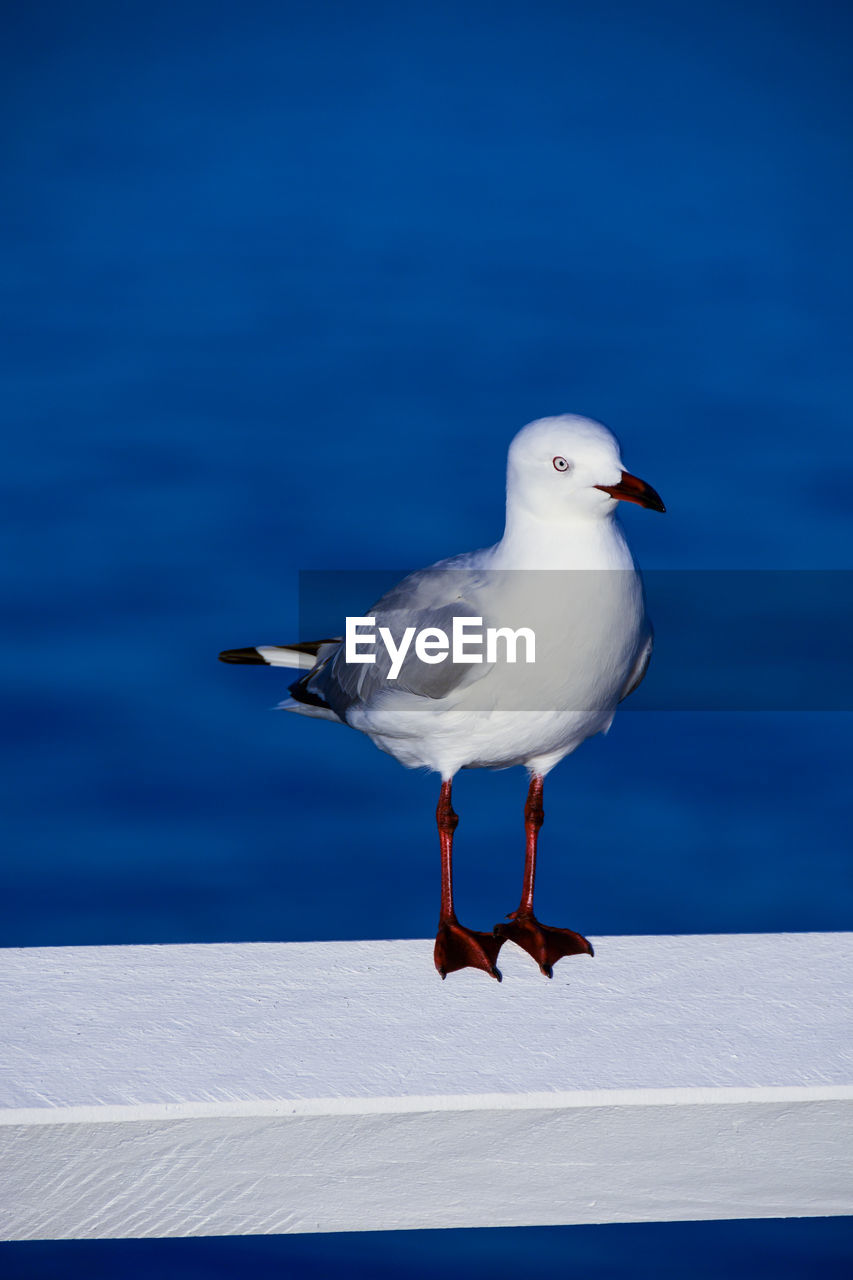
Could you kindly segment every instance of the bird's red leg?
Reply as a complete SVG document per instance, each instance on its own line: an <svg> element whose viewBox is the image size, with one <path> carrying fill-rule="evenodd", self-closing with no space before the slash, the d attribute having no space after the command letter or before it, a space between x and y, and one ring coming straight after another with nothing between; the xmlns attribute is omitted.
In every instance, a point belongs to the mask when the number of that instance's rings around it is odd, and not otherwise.
<svg viewBox="0 0 853 1280"><path fill-rule="evenodd" d="M494 932L497 936L515 942L534 958L546 976L553 977L552 965L563 956L586 953L593 956L593 947L585 937L571 930L542 925L535 916L533 906L538 835L544 821L543 792L544 780L542 776L534 774L531 778L525 809L526 851L523 885L519 907L508 916L509 923L496 924Z"/></svg>
<svg viewBox="0 0 853 1280"><path fill-rule="evenodd" d="M442 781L440 797L436 813L441 851L441 900L440 917L434 951L435 965L443 980L447 973L467 967L481 968L499 981L502 976L496 967L496 961L504 939L493 934L470 930L460 924L456 917L453 904L452 867L453 835L459 820L451 805L451 780Z"/></svg>

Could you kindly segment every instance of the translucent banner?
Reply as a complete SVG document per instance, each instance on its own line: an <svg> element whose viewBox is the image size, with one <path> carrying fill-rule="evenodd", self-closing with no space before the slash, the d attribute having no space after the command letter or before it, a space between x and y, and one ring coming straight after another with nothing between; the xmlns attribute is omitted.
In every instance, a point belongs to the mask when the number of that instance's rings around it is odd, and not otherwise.
<svg viewBox="0 0 853 1280"><path fill-rule="evenodd" d="M370 692L403 689L429 697L463 698L468 709L586 710L606 694L607 681L634 680L642 663L645 612L654 631L654 650L645 676L625 703L625 708L651 710L810 711L853 710L853 570L646 571L640 588L635 574L621 571L511 571L452 568L407 573L400 570L310 570L299 574L300 641L347 636L355 642L350 663L344 649L332 659L344 684Z"/></svg>

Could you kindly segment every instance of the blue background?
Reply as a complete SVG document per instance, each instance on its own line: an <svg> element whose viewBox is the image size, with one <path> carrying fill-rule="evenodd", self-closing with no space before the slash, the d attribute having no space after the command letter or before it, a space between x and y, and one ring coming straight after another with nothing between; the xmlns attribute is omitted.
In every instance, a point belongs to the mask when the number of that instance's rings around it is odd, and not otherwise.
<svg viewBox="0 0 853 1280"><path fill-rule="evenodd" d="M2 636L4 832L0 942L15 945L421 936L433 932L439 903L433 779L403 770L355 733L265 710L284 694L287 674L217 664L218 649L294 638L299 569L412 567L499 537L506 444L527 419L569 409L604 419L623 440L625 464L664 495L666 517L631 508L623 516L640 563L657 569L850 568L850 225L849 13L832 3L489 3L378 4L35 4L6 8L0 60L4 389ZM539 904L542 916L595 934L850 929L853 891L848 867L850 716L780 712L625 714L548 779ZM588 1280L621 1275L841 1276L853 1257L849 1220L310 1238L4 1246L0 1264L16 1275L224 1275L243 1264L255 1275L417 1275L463 1263L469 1276L505 1268L582 1270ZM520 886L522 773L465 773L457 784L459 915L483 928L513 907Z"/></svg>

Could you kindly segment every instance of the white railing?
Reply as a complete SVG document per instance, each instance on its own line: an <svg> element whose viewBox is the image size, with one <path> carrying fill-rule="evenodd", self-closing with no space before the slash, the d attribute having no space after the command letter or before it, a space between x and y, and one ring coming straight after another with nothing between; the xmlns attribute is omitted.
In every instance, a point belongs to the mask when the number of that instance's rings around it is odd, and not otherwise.
<svg viewBox="0 0 853 1280"><path fill-rule="evenodd" d="M550 983L528 957L508 944L502 952L503 985L470 970L438 980L427 941L62 948L1 951L3 1083L0 1087L0 1234L5 1239L203 1235L841 1214L853 1212L853 934L595 938L596 956L561 961Z"/></svg>

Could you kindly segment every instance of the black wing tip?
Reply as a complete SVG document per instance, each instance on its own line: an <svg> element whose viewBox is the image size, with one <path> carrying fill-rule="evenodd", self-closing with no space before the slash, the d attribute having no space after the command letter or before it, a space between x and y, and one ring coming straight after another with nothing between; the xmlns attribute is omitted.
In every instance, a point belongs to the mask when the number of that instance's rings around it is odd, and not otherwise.
<svg viewBox="0 0 853 1280"><path fill-rule="evenodd" d="M226 650L219 653L218 657L221 662L232 664L263 665L268 665L265 659L260 655L254 646L245 648Z"/></svg>
<svg viewBox="0 0 853 1280"><path fill-rule="evenodd" d="M316 673L308 671L304 676L289 686L289 691L294 700L303 704L329 710L333 709L320 695L308 688L308 680Z"/></svg>

